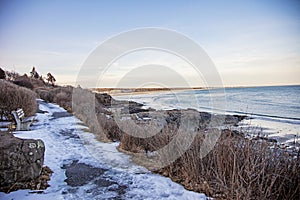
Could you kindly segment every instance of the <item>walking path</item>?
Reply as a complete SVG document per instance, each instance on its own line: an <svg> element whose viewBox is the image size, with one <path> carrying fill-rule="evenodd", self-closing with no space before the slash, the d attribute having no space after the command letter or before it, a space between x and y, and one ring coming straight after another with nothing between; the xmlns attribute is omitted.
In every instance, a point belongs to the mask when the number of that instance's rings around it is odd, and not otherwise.
<svg viewBox="0 0 300 200"><path fill-rule="evenodd" d="M0 199L30 200L43 199L77 199L170 199L206 199L205 195L185 190L181 185L173 182L168 178L152 173L144 168L132 163L128 155L118 152L116 148L117 143L104 143L97 141L92 133L87 132L85 127L80 120L66 112L63 108L53 104L40 101L40 110L44 112L37 113L38 122L33 126L31 131L15 132L15 137L24 138L42 139L46 147L44 164L50 167L54 171L49 182L50 186L46 190L42 191L20 190L6 194L0 192Z"/></svg>

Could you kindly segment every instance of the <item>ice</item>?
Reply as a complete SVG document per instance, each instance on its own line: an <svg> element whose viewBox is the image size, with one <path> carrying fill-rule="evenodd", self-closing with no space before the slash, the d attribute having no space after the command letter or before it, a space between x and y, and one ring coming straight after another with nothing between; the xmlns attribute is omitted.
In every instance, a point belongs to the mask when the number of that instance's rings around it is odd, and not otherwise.
<svg viewBox="0 0 300 200"><path fill-rule="evenodd" d="M95 135L89 132L85 131L87 127L83 126L79 119L73 116L68 116L66 111L57 105L49 103L39 100L40 103L39 108L45 113L37 113L38 122L34 124L31 131L19 131L14 133L15 137L24 138L43 139L46 148L44 164L48 166L54 171L49 182L50 187L43 191L21 190L15 191L8 194L0 192L0 199L31 200L44 199L42 200L67 199L110 199L114 198L119 199L206 199L206 195L185 190L181 185L174 183L171 179L152 173L146 169L133 163L128 155L121 153L117 150L118 143L101 143L95 139ZM70 186L64 181L67 179L64 166L69 165L75 161L97 168L106 169L105 173L98 177L93 177L88 183L81 186Z"/></svg>

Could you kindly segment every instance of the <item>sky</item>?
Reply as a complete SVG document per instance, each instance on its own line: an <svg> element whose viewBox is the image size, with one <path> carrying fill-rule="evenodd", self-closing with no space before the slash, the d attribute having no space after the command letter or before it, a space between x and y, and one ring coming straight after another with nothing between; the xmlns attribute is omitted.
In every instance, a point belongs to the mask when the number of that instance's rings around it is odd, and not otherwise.
<svg viewBox="0 0 300 200"><path fill-rule="evenodd" d="M188 37L203 48L215 66L224 86L286 85L300 84L300 0L219 0L203 1L199 0L189 1L170 0L162 1L158 0L146 1L130 0L126 1L116 0L109 1L51 0L47 1L29 0L0 0L0 67L6 70L14 70L22 74L29 73L33 65L41 75L46 75L49 71L55 76L59 84L71 84L76 85L80 71L91 53L106 40L123 32L141 28L154 27L175 31ZM187 85L195 87L207 84L206 77L195 72L193 66L181 58L173 54L156 50L142 50L124 55L114 61L102 75L97 84L98 87L135 87L143 85L150 86L183 86L180 77L187 81ZM91 76L97 72L90 71ZM133 83L137 80L140 85Z"/></svg>

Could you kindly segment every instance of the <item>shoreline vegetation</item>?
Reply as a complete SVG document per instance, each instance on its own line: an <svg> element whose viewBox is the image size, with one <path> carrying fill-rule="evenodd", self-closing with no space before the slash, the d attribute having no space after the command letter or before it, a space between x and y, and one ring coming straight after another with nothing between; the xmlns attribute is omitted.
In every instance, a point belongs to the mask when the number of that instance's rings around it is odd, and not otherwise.
<svg viewBox="0 0 300 200"><path fill-rule="evenodd" d="M160 110L142 108L143 104L130 101L119 101L104 93L104 89L97 90L97 94L87 89L75 88L71 86L55 86L44 83L37 79L24 76L17 76L14 81L24 87L30 85L30 89L36 93L37 97L49 102L58 104L74 115L86 124L100 142L119 142L118 150L130 154L135 162L144 166L154 172L170 178L174 181L183 185L186 189L203 193L216 199L300 199L300 151L294 148L294 151L283 149L274 141L259 137L246 139L245 134L236 130L237 124L247 116L237 115L215 115L190 109ZM180 130L181 123L185 120L189 121L189 116L196 117L190 120L196 121L197 128L192 131L194 138L188 149L176 160L160 169L154 168L149 160L163 159L165 155L156 154L158 150L175 140L178 134L191 134ZM140 128L151 127L162 122L160 115L165 121L156 135L149 137L133 137L134 133L139 134ZM201 158L205 138L220 131L220 135L214 147L205 157ZM165 91L154 89L143 89L133 90L138 92ZM180 151L180 149L171 149L171 151ZM16 82L16 78L23 81Z"/></svg>

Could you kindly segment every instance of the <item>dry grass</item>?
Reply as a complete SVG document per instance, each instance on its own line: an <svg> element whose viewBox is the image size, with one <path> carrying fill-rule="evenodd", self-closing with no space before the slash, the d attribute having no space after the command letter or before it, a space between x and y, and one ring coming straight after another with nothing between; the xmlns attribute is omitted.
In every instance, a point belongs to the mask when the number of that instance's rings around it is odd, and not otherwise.
<svg viewBox="0 0 300 200"><path fill-rule="evenodd" d="M143 131L146 129L137 127L129 133L124 133L121 138L120 143L120 148L124 150L136 153L146 152L153 152L162 148L168 144L169 144L171 140L173 140L176 134L177 127L172 124L170 124L166 126L155 135L151 137L147 137L146 135L143 136L144 132L149 132L152 130ZM123 122L124 126L128 125L128 122L125 121ZM135 137L132 135L138 135L144 137Z"/></svg>
<svg viewBox="0 0 300 200"><path fill-rule="evenodd" d="M185 186L187 189L199 192L203 192L212 197L219 199L299 199L300 189L300 159L299 154L292 154L278 147L270 148L270 144L265 141L249 140L232 134L227 129L222 135L213 149L208 155L203 158L199 157L204 150L202 144L204 138L207 133L199 132L196 136L188 151L170 165L161 169L156 172L168 177L177 182ZM125 134L121 141L120 148L133 152L138 152L149 150L149 145L157 143L157 148L169 141L174 137L174 132L167 136L169 129L165 129L159 134L162 136L156 137L155 143L152 142L153 138L145 139L133 138Z"/></svg>
<svg viewBox="0 0 300 200"><path fill-rule="evenodd" d="M114 119L110 118L107 117L107 115L99 113L100 114L97 114L98 123L99 123L101 127L103 132L109 140L114 141L120 141L124 132L120 129L118 125L115 121Z"/></svg>
<svg viewBox="0 0 300 200"><path fill-rule="evenodd" d="M25 111L25 116L30 116L34 115L37 109L36 94L32 91L26 88L22 87L20 87L14 84L4 80L0 80L0 109L1 115L3 115L8 118L11 118L11 111L21 108Z"/></svg>

